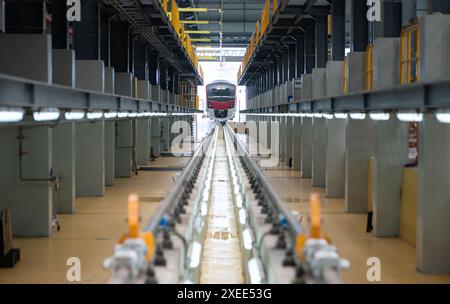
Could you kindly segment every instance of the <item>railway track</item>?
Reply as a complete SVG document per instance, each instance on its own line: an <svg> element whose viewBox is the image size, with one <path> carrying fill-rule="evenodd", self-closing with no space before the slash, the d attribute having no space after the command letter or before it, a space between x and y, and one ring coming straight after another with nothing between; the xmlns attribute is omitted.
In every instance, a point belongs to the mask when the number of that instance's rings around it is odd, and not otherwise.
<svg viewBox="0 0 450 304"><path fill-rule="evenodd" d="M305 231L296 218L286 207L246 149L228 125L215 124L198 148L189 163L148 224L141 231L139 227L138 198L131 195L129 205L129 231L122 236L111 257L105 260L105 267L111 270L110 283L323 283L341 283L340 274L341 269L348 267L348 262L340 258L335 248L320 229L320 203L317 197L311 197L310 231Z"/></svg>

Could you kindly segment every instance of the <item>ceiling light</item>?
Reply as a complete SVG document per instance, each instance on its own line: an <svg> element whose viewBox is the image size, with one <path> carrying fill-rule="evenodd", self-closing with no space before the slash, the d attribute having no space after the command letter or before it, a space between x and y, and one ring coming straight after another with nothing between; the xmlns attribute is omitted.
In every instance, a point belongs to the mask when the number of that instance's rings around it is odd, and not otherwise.
<svg viewBox="0 0 450 304"><path fill-rule="evenodd" d="M68 120L78 120L83 119L85 115L84 111L70 111L65 113L65 119Z"/></svg>
<svg viewBox="0 0 450 304"><path fill-rule="evenodd" d="M91 112L87 113L87 118L92 120L97 119L99 119L103 117L103 112Z"/></svg>
<svg viewBox="0 0 450 304"><path fill-rule="evenodd" d="M375 121L388 121L390 118L390 114L388 113L371 113L370 116L371 119Z"/></svg>
<svg viewBox="0 0 450 304"><path fill-rule="evenodd" d="M327 119L329 119L329 120L334 118L334 115L333 114L325 113L327 114L323 114L323 117Z"/></svg>
<svg viewBox="0 0 450 304"><path fill-rule="evenodd" d="M116 113L118 112L108 112L104 114L104 116L106 119L115 118L116 118L118 114Z"/></svg>
<svg viewBox="0 0 450 304"><path fill-rule="evenodd" d="M450 112L438 112L437 114L436 112L436 117L439 122L447 124L450 124Z"/></svg>
<svg viewBox="0 0 450 304"><path fill-rule="evenodd" d="M25 111L22 109L0 109L0 123L9 123L22 121Z"/></svg>
<svg viewBox="0 0 450 304"><path fill-rule="evenodd" d="M54 121L59 119L60 115L60 114L59 110L50 108L48 109L43 109L39 111L33 113L33 119L38 122L47 121Z"/></svg>
<svg viewBox="0 0 450 304"><path fill-rule="evenodd" d="M336 119L346 119L348 118L348 114L346 113L335 113L334 115Z"/></svg>
<svg viewBox="0 0 450 304"><path fill-rule="evenodd" d="M364 113L350 113L350 118L356 120L364 120L366 118L366 114Z"/></svg>
<svg viewBox="0 0 450 304"><path fill-rule="evenodd" d="M422 113L408 112L405 112L401 113L397 113L397 117L400 121L407 122L421 122L423 119L423 115Z"/></svg>

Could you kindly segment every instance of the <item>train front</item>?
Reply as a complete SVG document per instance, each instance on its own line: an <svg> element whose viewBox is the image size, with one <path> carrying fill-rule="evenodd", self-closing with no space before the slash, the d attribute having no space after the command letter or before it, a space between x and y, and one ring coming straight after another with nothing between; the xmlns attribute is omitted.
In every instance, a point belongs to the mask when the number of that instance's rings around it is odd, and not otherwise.
<svg viewBox="0 0 450 304"><path fill-rule="evenodd" d="M207 113L211 120L216 120L221 121L232 120L235 114L236 98L236 86L230 82L226 81L216 81L206 86L207 106Z"/></svg>

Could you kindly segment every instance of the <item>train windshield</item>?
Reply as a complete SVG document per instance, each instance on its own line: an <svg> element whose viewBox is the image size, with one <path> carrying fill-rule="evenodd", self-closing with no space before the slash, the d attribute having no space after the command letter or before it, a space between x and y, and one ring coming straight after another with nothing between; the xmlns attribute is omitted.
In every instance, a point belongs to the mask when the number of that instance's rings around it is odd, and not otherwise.
<svg viewBox="0 0 450 304"><path fill-rule="evenodd" d="M235 100L235 90L234 86L230 85L231 86L213 86L211 85L208 89L208 96L207 96L209 101L219 101L226 102Z"/></svg>

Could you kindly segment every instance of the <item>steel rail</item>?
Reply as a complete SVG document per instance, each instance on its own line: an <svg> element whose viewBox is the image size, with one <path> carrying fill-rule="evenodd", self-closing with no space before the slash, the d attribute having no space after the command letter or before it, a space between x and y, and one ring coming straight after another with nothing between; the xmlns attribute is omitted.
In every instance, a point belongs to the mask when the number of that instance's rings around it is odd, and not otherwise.
<svg viewBox="0 0 450 304"><path fill-rule="evenodd" d="M150 220L146 227L145 226L144 231L149 232L155 233L160 225L163 216L171 212L174 208L176 204L179 200L186 188L187 184L192 176L193 171L203 156L204 148L209 146L213 132L214 128L212 128L199 146L181 174L178 178L175 184L168 193L162 201L154 216Z"/></svg>
<svg viewBox="0 0 450 304"><path fill-rule="evenodd" d="M304 231L301 226L294 217L289 209L288 209L276 190L273 187L264 173L256 163L245 148L241 142L234 133L229 124L227 125L228 134L231 134L234 138L237 144L238 152L238 156L244 157L245 162L252 170L254 175L258 180L264 192L269 203L276 209L278 214L282 214L285 218L289 226L291 232L294 237L299 234L304 233Z"/></svg>

